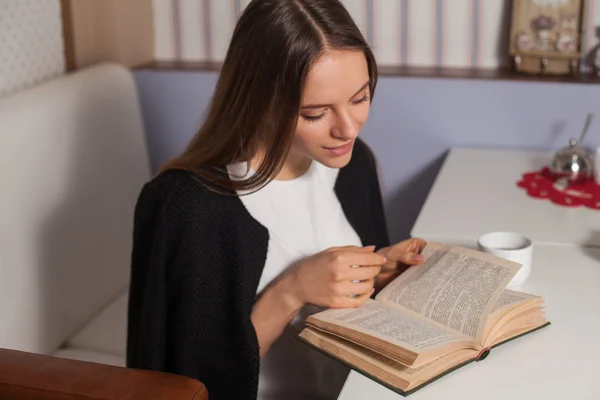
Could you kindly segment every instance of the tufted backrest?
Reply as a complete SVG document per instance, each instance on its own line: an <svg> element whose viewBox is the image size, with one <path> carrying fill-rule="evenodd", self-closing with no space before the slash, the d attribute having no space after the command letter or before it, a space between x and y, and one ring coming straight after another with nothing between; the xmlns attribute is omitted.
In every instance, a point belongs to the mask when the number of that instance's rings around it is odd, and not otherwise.
<svg viewBox="0 0 600 400"><path fill-rule="evenodd" d="M115 64L102 64L57 79L25 91L0 99L0 347L46 354L52 352L72 334L128 286L133 211L140 188L149 177L149 164L139 103L135 83L129 70Z"/></svg>

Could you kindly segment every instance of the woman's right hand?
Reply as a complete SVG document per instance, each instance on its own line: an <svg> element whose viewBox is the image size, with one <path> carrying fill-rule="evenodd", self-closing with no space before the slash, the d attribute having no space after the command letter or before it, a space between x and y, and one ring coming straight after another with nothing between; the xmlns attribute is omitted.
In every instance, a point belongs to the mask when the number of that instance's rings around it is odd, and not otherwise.
<svg viewBox="0 0 600 400"><path fill-rule="evenodd" d="M299 304L308 304L328 308L351 308L360 307L373 293L374 279L380 271L382 266L386 261L385 257L374 252L374 246L363 247L347 246L330 248L305 259L297 264L291 275L293 281L291 286L295 297ZM352 266L359 266L357 269Z"/></svg>

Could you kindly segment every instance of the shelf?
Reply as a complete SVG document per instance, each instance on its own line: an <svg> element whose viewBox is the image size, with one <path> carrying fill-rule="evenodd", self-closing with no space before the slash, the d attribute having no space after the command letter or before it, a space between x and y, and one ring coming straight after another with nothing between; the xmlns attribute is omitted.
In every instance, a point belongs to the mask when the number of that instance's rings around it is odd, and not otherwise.
<svg viewBox="0 0 600 400"><path fill-rule="evenodd" d="M600 84L600 77L592 74L581 74L574 76L530 75L518 73L508 68L486 69L431 67L379 66L379 72L382 77L436 78L457 79L492 80L516 81L529 82L545 82L595 84ZM135 68L137 70L145 69L163 71L201 71L218 72L222 64L217 62L163 61L154 61Z"/></svg>
<svg viewBox="0 0 600 400"><path fill-rule="evenodd" d="M591 83L600 84L600 77L592 74L581 74L573 76L533 75L518 73L509 68L485 69L455 68L413 67L400 67L380 66L380 76L387 76L433 78L451 78L468 79L491 80L519 81L528 82L552 82L575 83Z"/></svg>

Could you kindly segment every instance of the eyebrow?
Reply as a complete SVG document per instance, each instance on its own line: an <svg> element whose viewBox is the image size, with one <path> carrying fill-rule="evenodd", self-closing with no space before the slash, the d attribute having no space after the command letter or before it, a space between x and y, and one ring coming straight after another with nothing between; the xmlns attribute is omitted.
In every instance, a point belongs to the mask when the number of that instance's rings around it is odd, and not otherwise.
<svg viewBox="0 0 600 400"><path fill-rule="evenodd" d="M331 104L310 104L308 105L302 106L301 109L316 109L330 107L333 105ZM361 92L367 88L371 82L367 82L354 94L350 97L352 98L356 96Z"/></svg>

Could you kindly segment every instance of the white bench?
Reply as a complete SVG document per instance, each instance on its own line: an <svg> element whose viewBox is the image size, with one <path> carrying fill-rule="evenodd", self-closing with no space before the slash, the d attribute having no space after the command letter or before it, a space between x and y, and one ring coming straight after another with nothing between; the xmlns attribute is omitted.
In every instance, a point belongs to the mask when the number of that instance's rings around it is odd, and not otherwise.
<svg viewBox="0 0 600 400"><path fill-rule="evenodd" d="M116 64L102 64L49 82L0 100L0 347L35 353L123 366L125 362L127 299L134 206L141 187L150 177L149 161L136 86L130 71Z"/></svg>

